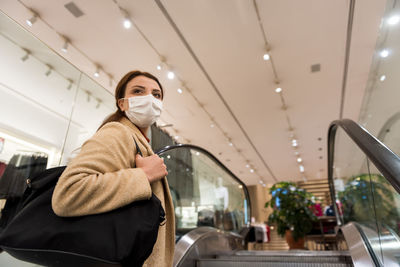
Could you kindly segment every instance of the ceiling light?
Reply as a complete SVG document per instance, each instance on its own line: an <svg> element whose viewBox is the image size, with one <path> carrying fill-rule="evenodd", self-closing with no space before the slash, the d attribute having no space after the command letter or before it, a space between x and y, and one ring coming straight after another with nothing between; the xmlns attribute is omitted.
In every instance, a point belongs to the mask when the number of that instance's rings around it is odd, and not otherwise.
<svg viewBox="0 0 400 267"><path fill-rule="evenodd" d="M161 70L163 68L159 65L157 65L157 70Z"/></svg>
<svg viewBox="0 0 400 267"><path fill-rule="evenodd" d="M233 146L233 143L231 142L229 142L229 146Z"/></svg>
<svg viewBox="0 0 400 267"><path fill-rule="evenodd" d="M197 157L198 156L201 154L198 152L195 153Z"/></svg>
<svg viewBox="0 0 400 267"><path fill-rule="evenodd" d="M386 76L385 75L381 75L380 77L380 81L383 82L386 78Z"/></svg>
<svg viewBox="0 0 400 267"><path fill-rule="evenodd" d="M295 151L294 153L297 157L300 153L298 151Z"/></svg>
<svg viewBox="0 0 400 267"><path fill-rule="evenodd" d="M387 20L387 22L389 25L393 25L398 24L400 20L400 16L396 15L395 15L391 17Z"/></svg>
<svg viewBox="0 0 400 267"><path fill-rule="evenodd" d="M65 53L69 52L68 51L68 47L69 45L68 40L65 40L63 47L60 49Z"/></svg>
<svg viewBox="0 0 400 267"><path fill-rule="evenodd" d="M246 168L249 168L251 166L248 164L246 164Z"/></svg>
<svg viewBox="0 0 400 267"><path fill-rule="evenodd" d="M175 138L174 136L175 140L179 139L179 136L175 136Z"/></svg>
<svg viewBox="0 0 400 267"><path fill-rule="evenodd" d="M300 158L297 158L297 162L300 163L302 162L302 158L298 157Z"/></svg>
<svg viewBox="0 0 400 267"><path fill-rule="evenodd" d="M263 181L261 180L258 182L261 184L263 184Z"/></svg>
<svg viewBox="0 0 400 267"><path fill-rule="evenodd" d="M169 155L167 155L167 159L170 159L172 157Z"/></svg>
<svg viewBox="0 0 400 267"><path fill-rule="evenodd" d="M69 91L71 89L73 85L73 81L70 79L68 79L69 84L67 88Z"/></svg>
<svg viewBox="0 0 400 267"><path fill-rule="evenodd" d="M129 17L125 17L123 22L123 26L127 29L131 28L132 24L132 22Z"/></svg>
<svg viewBox="0 0 400 267"><path fill-rule="evenodd" d="M267 53L266 52L263 56L263 58L266 62L267 61L270 59L270 55Z"/></svg>
<svg viewBox="0 0 400 267"><path fill-rule="evenodd" d="M380 53L380 55L382 58L386 58L389 54L389 51L387 49L383 49Z"/></svg>
<svg viewBox="0 0 400 267"><path fill-rule="evenodd" d="M97 100L96 98L97 102L96 109L98 109L100 107L102 100L97 98Z"/></svg>
<svg viewBox="0 0 400 267"><path fill-rule="evenodd" d="M241 189L244 187L241 185L239 185L238 188Z"/></svg>
<svg viewBox="0 0 400 267"><path fill-rule="evenodd" d="M297 147L298 145L297 140L295 139L292 140L292 145L293 147Z"/></svg>
<svg viewBox="0 0 400 267"><path fill-rule="evenodd" d="M214 124L210 124L210 127L213 128L216 126Z"/></svg>
<svg viewBox="0 0 400 267"><path fill-rule="evenodd" d="M183 92L181 88L178 88L177 91L179 94L183 94L181 93Z"/></svg>
<svg viewBox="0 0 400 267"><path fill-rule="evenodd" d="M168 79L170 79L170 80L174 79L175 75L174 72L170 71L169 71L167 75Z"/></svg>
<svg viewBox="0 0 400 267"><path fill-rule="evenodd" d="M253 173L254 173L254 169L250 169L250 172Z"/></svg>
<svg viewBox="0 0 400 267"><path fill-rule="evenodd" d="M303 165L299 165L299 169L302 174L305 170Z"/></svg>
<svg viewBox="0 0 400 267"><path fill-rule="evenodd" d="M49 76L50 75L52 71L52 67L49 65L47 65L48 69L45 74L47 76Z"/></svg>
<svg viewBox="0 0 400 267"><path fill-rule="evenodd" d="M30 55L30 51L26 49L22 49L24 50L26 54L22 57L21 58L22 61L24 62L28 59Z"/></svg>
<svg viewBox="0 0 400 267"><path fill-rule="evenodd" d="M33 25L37 20L37 14L34 13L32 17L31 18L26 20L27 25L31 27L33 26Z"/></svg>
<svg viewBox="0 0 400 267"><path fill-rule="evenodd" d="M100 75L100 67L98 66L96 66L96 70L94 74L94 75L97 79Z"/></svg>
<svg viewBox="0 0 400 267"><path fill-rule="evenodd" d="M279 87L275 89L276 94L277 93L281 93L282 92L282 88Z"/></svg>

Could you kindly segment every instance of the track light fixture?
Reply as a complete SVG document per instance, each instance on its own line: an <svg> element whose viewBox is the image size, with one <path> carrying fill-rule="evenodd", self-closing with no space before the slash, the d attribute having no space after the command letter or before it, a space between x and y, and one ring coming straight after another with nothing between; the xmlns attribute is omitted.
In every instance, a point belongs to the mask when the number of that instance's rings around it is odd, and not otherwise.
<svg viewBox="0 0 400 267"><path fill-rule="evenodd" d="M25 51L25 55L22 57L21 58L22 61L24 62L29 59L30 53L30 51L26 49L22 49Z"/></svg>
<svg viewBox="0 0 400 267"><path fill-rule="evenodd" d="M68 90L72 90L71 89L73 85L73 81L71 79L67 79L69 83L67 87Z"/></svg>
<svg viewBox="0 0 400 267"><path fill-rule="evenodd" d="M100 106L102 102L102 100L98 98L96 98L97 102L96 108L97 110Z"/></svg>
<svg viewBox="0 0 400 267"><path fill-rule="evenodd" d="M49 65L45 65L49 68L48 69L45 74L47 76L48 76L52 73L52 69L54 69Z"/></svg>
<svg viewBox="0 0 400 267"><path fill-rule="evenodd" d="M63 45L61 49L64 53L67 53L68 51L69 42L68 39L65 38L64 44Z"/></svg>
<svg viewBox="0 0 400 267"><path fill-rule="evenodd" d="M34 12L32 12L33 14L33 16L29 19L26 20L27 25L31 27L33 26L33 25L37 20L38 15Z"/></svg>
<svg viewBox="0 0 400 267"><path fill-rule="evenodd" d="M133 23L132 24L132 20L131 20L128 12L124 9L120 7L120 10L124 18L123 20L123 24L124 28L129 29L131 28Z"/></svg>
<svg viewBox="0 0 400 267"><path fill-rule="evenodd" d="M98 78L100 75L100 66L96 65L96 69L93 75L94 75L94 77Z"/></svg>

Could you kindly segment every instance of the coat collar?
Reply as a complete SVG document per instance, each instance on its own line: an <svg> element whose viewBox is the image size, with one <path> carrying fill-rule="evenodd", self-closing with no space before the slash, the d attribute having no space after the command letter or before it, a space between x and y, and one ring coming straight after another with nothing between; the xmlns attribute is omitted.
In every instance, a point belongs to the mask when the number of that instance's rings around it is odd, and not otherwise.
<svg viewBox="0 0 400 267"><path fill-rule="evenodd" d="M122 117L119 122L126 126L134 132L135 137L134 138L141 144L137 144L145 148L147 153L145 154L149 155L153 155L154 153L151 148L149 143L146 139L145 137L136 125L131 122L128 118L124 117Z"/></svg>

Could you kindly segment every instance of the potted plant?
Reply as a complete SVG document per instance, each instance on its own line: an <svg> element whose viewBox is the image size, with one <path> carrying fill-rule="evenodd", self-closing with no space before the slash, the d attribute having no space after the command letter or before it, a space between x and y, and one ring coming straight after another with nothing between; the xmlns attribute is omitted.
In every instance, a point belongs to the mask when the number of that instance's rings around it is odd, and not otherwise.
<svg viewBox="0 0 400 267"><path fill-rule="evenodd" d="M295 183L289 182L280 182L275 184L270 188L269 192L272 196L271 200L266 203L264 207L271 207L273 211L268 218L268 223L276 225L278 234L283 237L285 236L291 250L292 249L304 249L304 236L311 231L313 222L316 218L313 212L312 194L307 192L303 189L298 188Z"/></svg>

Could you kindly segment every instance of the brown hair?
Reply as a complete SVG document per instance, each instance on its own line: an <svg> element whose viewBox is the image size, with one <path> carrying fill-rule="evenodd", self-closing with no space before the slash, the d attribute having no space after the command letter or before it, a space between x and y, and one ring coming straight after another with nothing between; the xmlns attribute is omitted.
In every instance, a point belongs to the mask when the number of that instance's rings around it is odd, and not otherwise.
<svg viewBox="0 0 400 267"><path fill-rule="evenodd" d="M161 99L163 99L164 95L163 87L162 86L158 79L153 75L147 72L144 72L136 70L135 71L131 71L124 75L116 87L115 92L115 98L116 102L117 110L106 118L98 129L98 130L102 127L107 123L109 122L118 121L123 117L125 116L124 112L121 110L118 104L118 100L125 97L126 86L129 82L130 81L136 77L140 76L144 76L153 80L156 81L159 86L161 90Z"/></svg>

